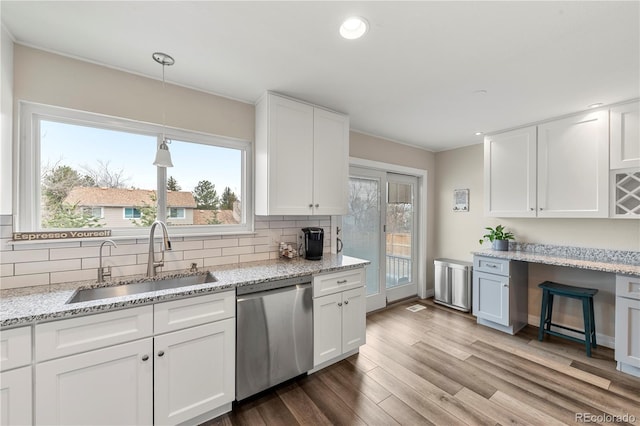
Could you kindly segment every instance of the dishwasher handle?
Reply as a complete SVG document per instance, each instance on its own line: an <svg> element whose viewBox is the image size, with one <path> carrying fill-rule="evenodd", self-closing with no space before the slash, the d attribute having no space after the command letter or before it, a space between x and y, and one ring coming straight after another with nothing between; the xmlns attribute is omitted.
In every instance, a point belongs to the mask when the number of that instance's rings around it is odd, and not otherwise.
<svg viewBox="0 0 640 426"><path fill-rule="evenodd" d="M238 295L236 298L237 303L258 298L266 297L264 296L269 295L273 295L286 292L295 291L302 291L312 286L312 283L306 283L302 284L297 284L270 290L266 290L242 295Z"/></svg>

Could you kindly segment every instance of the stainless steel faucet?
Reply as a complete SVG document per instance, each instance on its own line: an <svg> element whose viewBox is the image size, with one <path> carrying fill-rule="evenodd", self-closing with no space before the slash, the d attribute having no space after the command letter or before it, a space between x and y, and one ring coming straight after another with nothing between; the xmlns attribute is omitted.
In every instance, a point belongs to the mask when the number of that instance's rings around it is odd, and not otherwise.
<svg viewBox="0 0 640 426"><path fill-rule="evenodd" d="M117 244L113 240L107 239L100 244L99 255L99 267L97 272L98 276L97 281L100 283L104 282L105 278L111 277L111 267L103 267L102 262L102 250L105 244L109 244L116 248L117 248Z"/></svg>
<svg viewBox="0 0 640 426"><path fill-rule="evenodd" d="M153 277L157 275L156 268L164 266L164 254L165 250L171 250L171 243L169 239L167 230L166 225L162 222L157 220L152 223L150 230L149 243L149 253L147 273L147 277ZM160 250L161 256L160 262L155 260L154 245L154 233L155 229L159 224L161 228L163 235L163 239Z"/></svg>

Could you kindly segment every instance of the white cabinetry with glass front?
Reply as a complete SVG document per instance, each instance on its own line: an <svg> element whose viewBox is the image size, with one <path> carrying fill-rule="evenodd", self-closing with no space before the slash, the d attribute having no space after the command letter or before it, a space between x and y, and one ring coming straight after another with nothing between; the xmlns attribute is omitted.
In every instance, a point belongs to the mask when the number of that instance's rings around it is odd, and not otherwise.
<svg viewBox="0 0 640 426"><path fill-rule="evenodd" d="M35 376L36 424L58 425L67 424L108 424L112 425L200 423L230 410L235 392L235 291L219 293L36 325L35 337L36 359Z"/></svg>
<svg viewBox="0 0 640 426"><path fill-rule="evenodd" d="M547 122L536 127L530 127L485 137L485 211L488 216L507 217L552 217L557 218L608 217L608 190L609 158L608 111L596 111Z"/></svg>
<svg viewBox="0 0 640 426"><path fill-rule="evenodd" d="M25 425L32 424L32 361L31 326L12 329L2 330L0 337L0 425L4 426L15 425Z"/></svg>
<svg viewBox="0 0 640 426"><path fill-rule="evenodd" d="M314 368L321 368L331 363L357 352L358 348L366 342L366 303L364 283L364 268L315 276L313 284L314 346Z"/></svg>
<svg viewBox="0 0 640 426"><path fill-rule="evenodd" d="M256 215L341 215L347 213L348 156L349 142L349 117L302 102L268 92L256 103L255 185Z"/></svg>

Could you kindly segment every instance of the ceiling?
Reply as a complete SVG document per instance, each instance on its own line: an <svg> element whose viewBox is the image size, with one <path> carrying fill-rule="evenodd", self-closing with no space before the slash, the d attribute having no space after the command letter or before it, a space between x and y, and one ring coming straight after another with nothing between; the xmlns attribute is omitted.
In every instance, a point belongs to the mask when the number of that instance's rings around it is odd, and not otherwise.
<svg viewBox="0 0 640 426"><path fill-rule="evenodd" d="M609 104L640 97L640 1L501 2L485 1L380 1L358 2L336 1L226 1L0 1L1 20L16 42L159 79L162 68L150 58L154 51L170 53L177 63L165 71L169 82L251 103L268 89L350 114L351 129L435 151L478 143L483 139L474 132L494 132L582 110L597 102ZM341 21L354 14L368 19L370 29L360 40L343 40L337 32Z"/></svg>

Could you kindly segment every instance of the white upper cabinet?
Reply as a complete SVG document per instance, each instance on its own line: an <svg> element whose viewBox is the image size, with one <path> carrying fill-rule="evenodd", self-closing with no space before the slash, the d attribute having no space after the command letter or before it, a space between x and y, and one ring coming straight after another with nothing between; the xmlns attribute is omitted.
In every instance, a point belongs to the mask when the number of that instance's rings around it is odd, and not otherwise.
<svg viewBox="0 0 640 426"><path fill-rule="evenodd" d="M336 113L267 92L256 104L256 162L255 167L256 215L341 215L347 212L348 155L349 121L347 116Z"/></svg>
<svg viewBox="0 0 640 426"><path fill-rule="evenodd" d="M597 111L548 122L543 124L485 137L484 157L485 215L501 217L551 217L555 218L608 217L609 171L609 134L608 111Z"/></svg>
<svg viewBox="0 0 640 426"><path fill-rule="evenodd" d="M550 122L538 126L538 172L537 176L538 188L538 217L608 217L608 186L609 164L608 111L596 111Z"/></svg>
<svg viewBox="0 0 640 426"><path fill-rule="evenodd" d="M636 102L615 107L610 110L610 169L619 169L635 167L640 167L640 102Z"/></svg>
<svg viewBox="0 0 640 426"><path fill-rule="evenodd" d="M499 217L536 217L536 127L532 126L495 135L485 137L484 144L484 197L485 215Z"/></svg>

